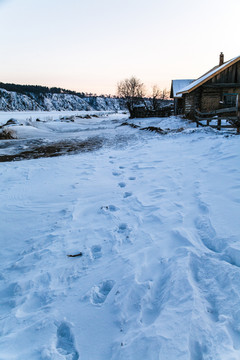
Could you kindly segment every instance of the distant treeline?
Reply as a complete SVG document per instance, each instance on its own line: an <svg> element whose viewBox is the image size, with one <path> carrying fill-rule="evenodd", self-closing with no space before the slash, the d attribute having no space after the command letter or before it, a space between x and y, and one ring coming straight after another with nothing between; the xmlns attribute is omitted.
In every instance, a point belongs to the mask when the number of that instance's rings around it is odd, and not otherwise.
<svg viewBox="0 0 240 360"><path fill-rule="evenodd" d="M55 94L60 94L60 93L64 94L68 94L77 96L81 98L92 97L98 97L96 96L103 97L114 97L116 96L106 95L98 95L91 93L78 92L61 88L56 87L52 87L50 88L45 86L33 85L23 85L8 83L4 83L0 82L0 88L5 90L10 91L16 92L22 94L36 94L36 95L48 93Z"/></svg>

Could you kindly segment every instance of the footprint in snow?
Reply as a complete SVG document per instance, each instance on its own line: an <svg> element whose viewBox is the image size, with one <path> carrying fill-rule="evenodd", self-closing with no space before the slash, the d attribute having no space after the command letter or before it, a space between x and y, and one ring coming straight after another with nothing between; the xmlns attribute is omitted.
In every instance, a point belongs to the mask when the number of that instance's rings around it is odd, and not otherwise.
<svg viewBox="0 0 240 360"><path fill-rule="evenodd" d="M118 231L121 232L125 232L128 228L127 224L125 223L121 223L118 227Z"/></svg>
<svg viewBox="0 0 240 360"><path fill-rule="evenodd" d="M114 171L113 173L112 171L112 175L115 176L120 176L121 174L121 172Z"/></svg>
<svg viewBox="0 0 240 360"><path fill-rule="evenodd" d="M137 178L133 176L132 176L127 179L131 180L135 180Z"/></svg>
<svg viewBox="0 0 240 360"><path fill-rule="evenodd" d="M20 309L24 312L29 314L34 313L37 311L44 309L46 310L53 300L53 295L52 293L45 290L37 290L39 291L30 292L26 300Z"/></svg>
<svg viewBox="0 0 240 360"><path fill-rule="evenodd" d="M128 198L128 197L132 196L132 192L125 192L123 196L124 198Z"/></svg>
<svg viewBox="0 0 240 360"><path fill-rule="evenodd" d="M126 187L126 183L125 182L121 182L117 185L122 188Z"/></svg>
<svg viewBox="0 0 240 360"><path fill-rule="evenodd" d="M209 212L207 204L200 199L198 199L198 206L200 211L204 214L208 214Z"/></svg>
<svg viewBox="0 0 240 360"><path fill-rule="evenodd" d="M93 245L91 248L92 257L95 259L101 258L102 257L102 253L101 251L102 249L100 245Z"/></svg>
<svg viewBox="0 0 240 360"><path fill-rule="evenodd" d="M105 280L97 286L94 286L91 291L90 298L91 303L95 305L101 305L105 302L107 297L112 289L115 283L115 281L113 280Z"/></svg>
<svg viewBox="0 0 240 360"><path fill-rule="evenodd" d="M2 309L7 308L10 310L11 309L16 307L18 302L18 298L22 296L22 289L20 286L17 282L9 284L5 289L1 289L0 305Z"/></svg>
<svg viewBox="0 0 240 360"><path fill-rule="evenodd" d="M195 194L194 193L197 203L198 207L202 214L208 214L209 212L208 205L202 200L201 199L201 193L198 191L196 191Z"/></svg>
<svg viewBox="0 0 240 360"><path fill-rule="evenodd" d="M119 240L120 244L124 244L123 243L127 244L132 243L130 239L130 236L131 230L126 223L123 223L119 224L117 231L119 235Z"/></svg>
<svg viewBox="0 0 240 360"><path fill-rule="evenodd" d="M109 163L114 164L114 161L112 160L116 159L112 156L109 156Z"/></svg>
<svg viewBox="0 0 240 360"><path fill-rule="evenodd" d="M62 322L58 328L57 331L57 343L56 347L58 351L61 355L66 356L66 359L73 360L78 360L79 358L79 354L75 347L75 340L70 328L66 322Z"/></svg>
<svg viewBox="0 0 240 360"><path fill-rule="evenodd" d="M223 251L226 247L227 246L226 241L224 238L218 238L215 230L211 223L210 219L206 216L202 216L195 219L195 226L197 230L199 237L206 248L214 252L219 253Z"/></svg>
<svg viewBox="0 0 240 360"><path fill-rule="evenodd" d="M103 206L102 205L101 210L114 212L118 210L118 208L114 205L106 205L108 206Z"/></svg>

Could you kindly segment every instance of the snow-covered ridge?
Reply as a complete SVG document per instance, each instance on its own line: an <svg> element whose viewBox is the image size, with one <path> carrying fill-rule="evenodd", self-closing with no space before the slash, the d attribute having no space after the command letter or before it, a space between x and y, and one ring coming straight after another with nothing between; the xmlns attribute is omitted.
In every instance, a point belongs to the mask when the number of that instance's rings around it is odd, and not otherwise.
<svg viewBox="0 0 240 360"><path fill-rule="evenodd" d="M108 111L106 110L115 111L121 110L124 108L121 100L113 98L97 97L87 97L81 98L76 95L60 93L41 93L37 94L33 93L29 93L28 95L6 90L4 89L0 89L0 110L3 111L60 111L65 110L70 111L93 110Z"/></svg>

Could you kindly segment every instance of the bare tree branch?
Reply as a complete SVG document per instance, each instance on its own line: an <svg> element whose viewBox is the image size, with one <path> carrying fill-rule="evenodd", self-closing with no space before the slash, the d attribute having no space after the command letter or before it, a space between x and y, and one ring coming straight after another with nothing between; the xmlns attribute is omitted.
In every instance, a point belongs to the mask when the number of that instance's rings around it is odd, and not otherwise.
<svg viewBox="0 0 240 360"><path fill-rule="evenodd" d="M133 112L134 106L142 102L145 95L145 89L144 85L140 80L133 76L131 78L121 81L117 86L117 90L118 96L125 99L127 108L128 108L131 117L133 116Z"/></svg>

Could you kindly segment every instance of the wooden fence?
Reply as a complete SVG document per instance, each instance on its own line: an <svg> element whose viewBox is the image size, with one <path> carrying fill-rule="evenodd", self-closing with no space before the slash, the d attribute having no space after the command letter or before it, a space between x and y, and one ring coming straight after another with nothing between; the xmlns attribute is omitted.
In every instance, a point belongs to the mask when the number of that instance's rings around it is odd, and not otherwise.
<svg viewBox="0 0 240 360"><path fill-rule="evenodd" d="M220 130L223 128L236 128L238 133L240 132L240 114L239 109L235 107L231 107L231 108L220 109L209 112L204 113L197 110L195 110L195 121L197 125L197 127L202 126L202 127L207 126Z"/></svg>
<svg viewBox="0 0 240 360"><path fill-rule="evenodd" d="M138 118L157 117L167 117L171 115L172 113L172 106L167 106L160 108L157 110L150 110L144 107L137 107L133 109L133 111L131 115L132 118Z"/></svg>

